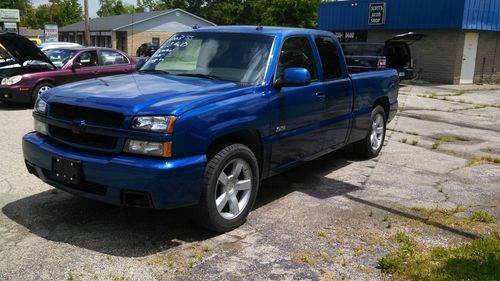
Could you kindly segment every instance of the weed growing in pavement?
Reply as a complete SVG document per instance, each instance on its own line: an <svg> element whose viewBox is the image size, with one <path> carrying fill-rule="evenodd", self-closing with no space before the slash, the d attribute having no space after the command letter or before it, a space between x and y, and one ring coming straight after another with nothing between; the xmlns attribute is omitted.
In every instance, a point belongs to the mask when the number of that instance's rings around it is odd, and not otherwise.
<svg viewBox="0 0 500 281"><path fill-rule="evenodd" d="M439 146L445 143L452 142L456 141L456 137L452 135L446 135L444 136L443 136L439 139L435 141L436 142L432 145L432 149L435 150L439 148Z"/></svg>
<svg viewBox="0 0 500 281"><path fill-rule="evenodd" d="M407 142L407 138L402 138L400 141L400 142L405 143Z"/></svg>
<svg viewBox="0 0 500 281"><path fill-rule="evenodd" d="M500 164L500 158L493 157L489 156L477 156L472 159L466 164L466 167L471 167L480 164Z"/></svg>
<svg viewBox="0 0 500 281"><path fill-rule="evenodd" d="M479 210L473 212L470 217L471 220L474 221L486 223L491 223L495 221L495 217L488 212L483 210Z"/></svg>
<svg viewBox="0 0 500 281"><path fill-rule="evenodd" d="M399 280L431 280L435 281L448 280L496 280L498 276L498 268L500 268L500 235L497 233L487 237L477 239L467 244L451 247L436 247L429 249L419 246L408 237L406 237L402 234L398 241L400 247L389 254L379 259L378 264L380 269L385 273L393 274L392 278Z"/></svg>

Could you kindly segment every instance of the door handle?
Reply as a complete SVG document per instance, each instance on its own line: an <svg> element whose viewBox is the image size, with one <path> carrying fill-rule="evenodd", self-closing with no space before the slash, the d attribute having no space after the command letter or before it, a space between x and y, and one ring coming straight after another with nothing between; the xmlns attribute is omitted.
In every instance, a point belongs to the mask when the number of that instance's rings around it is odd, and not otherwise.
<svg viewBox="0 0 500 281"><path fill-rule="evenodd" d="M326 95L325 92L318 92L314 94L316 95L315 96L319 99L325 99Z"/></svg>

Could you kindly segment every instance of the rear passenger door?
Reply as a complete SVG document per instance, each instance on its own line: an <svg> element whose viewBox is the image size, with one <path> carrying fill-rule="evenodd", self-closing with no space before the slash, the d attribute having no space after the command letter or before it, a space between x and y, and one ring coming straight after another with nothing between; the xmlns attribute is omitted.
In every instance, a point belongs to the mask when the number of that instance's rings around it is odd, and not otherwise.
<svg viewBox="0 0 500 281"><path fill-rule="evenodd" d="M99 51L101 62L100 72L97 76L104 76L120 74L128 73L132 71L132 68L128 59L124 56L118 52L110 50L101 50Z"/></svg>
<svg viewBox="0 0 500 281"><path fill-rule="evenodd" d="M323 119L324 105L323 86L319 79L312 46L309 37L305 36L288 37L283 43L275 75L275 79L281 78L286 68L300 67L309 70L311 77L311 83L305 86L289 87L282 87L279 92L278 102L279 106L278 113L278 119L276 128L271 128L276 130L276 137L272 145L271 168L276 170L285 165L310 156L321 151L324 142L325 132L320 129L320 123Z"/></svg>
<svg viewBox="0 0 500 281"><path fill-rule="evenodd" d="M320 57L322 73L323 91L325 94L325 119L324 123L326 131L326 137L325 144L326 148L331 148L343 145L345 143L349 129L353 104L353 91L351 82L345 70L342 66L339 54L340 50L332 38L325 36L316 36L315 41Z"/></svg>

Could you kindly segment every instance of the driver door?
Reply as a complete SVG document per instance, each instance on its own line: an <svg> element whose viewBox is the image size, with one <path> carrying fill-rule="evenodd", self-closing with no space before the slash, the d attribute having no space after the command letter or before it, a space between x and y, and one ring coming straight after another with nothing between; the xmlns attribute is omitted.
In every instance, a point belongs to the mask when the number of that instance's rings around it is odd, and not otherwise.
<svg viewBox="0 0 500 281"><path fill-rule="evenodd" d="M319 152L322 150L325 138L325 131L319 126L324 117L325 96L322 83L318 80L318 73L309 37L303 36L287 38L283 44L275 76L279 79L283 74L286 68L298 67L307 69L311 75L311 83L305 86L289 87L282 87L279 91L279 101L278 122L276 126L276 133L275 140L272 145L271 168L275 170L288 165Z"/></svg>

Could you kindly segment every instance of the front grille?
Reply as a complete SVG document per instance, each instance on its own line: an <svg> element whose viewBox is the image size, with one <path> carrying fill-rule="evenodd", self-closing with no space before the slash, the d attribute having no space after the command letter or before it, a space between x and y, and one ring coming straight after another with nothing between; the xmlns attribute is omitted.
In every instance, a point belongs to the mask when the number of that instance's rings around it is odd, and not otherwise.
<svg viewBox="0 0 500 281"><path fill-rule="evenodd" d="M112 149L116 147L117 139L116 137L101 135L86 133L75 133L71 130L55 126L49 125L49 129L50 135L54 138L71 143L76 144L87 146L100 148L105 149Z"/></svg>
<svg viewBox="0 0 500 281"><path fill-rule="evenodd" d="M56 118L70 120L84 120L88 124L101 125L105 126L122 127L124 119L124 115L120 113L111 111L90 108L77 106L58 103L50 103L50 115Z"/></svg>

